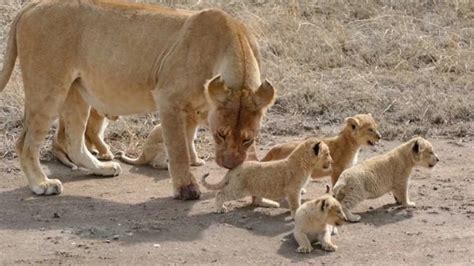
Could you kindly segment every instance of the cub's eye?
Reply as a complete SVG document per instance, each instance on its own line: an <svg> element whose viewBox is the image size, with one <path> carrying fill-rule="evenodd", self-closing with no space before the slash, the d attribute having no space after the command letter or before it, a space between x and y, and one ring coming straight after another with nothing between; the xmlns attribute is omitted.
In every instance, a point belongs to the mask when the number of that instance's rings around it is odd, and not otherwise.
<svg viewBox="0 0 474 266"><path fill-rule="evenodd" d="M375 131L371 128L369 128L368 130L369 132L373 132Z"/></svg>
<svg viewBox="0 0 474 266"><path fill-rule="evenodd" d="M217 135L220 139L225 140L226 136L224 133L219 131L218 133L217 131Z"/></svg>
<svg viewBox="0 0 474 266"><path fill-rule="evenodd" d="M253 143L254 139L252 138L248 138L244 139L242 143L245 145L249 145Z"/></svg>

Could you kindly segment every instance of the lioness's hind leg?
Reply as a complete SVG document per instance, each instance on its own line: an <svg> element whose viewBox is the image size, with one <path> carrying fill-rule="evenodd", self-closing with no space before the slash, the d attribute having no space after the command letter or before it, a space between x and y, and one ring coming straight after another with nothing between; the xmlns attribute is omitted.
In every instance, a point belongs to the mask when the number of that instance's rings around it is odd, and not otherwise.
<svg viewBox="0 0 474 266"><path fill-rule="evenodd" d="M86 125L89 113L89 106L83 99L79 91L82 87L75 81L69 93L62 111L60 117L65 124L67 148L71 160L76 164L89 170L94 174L102 176L116 176L120 173L121 169L119 164L115 162L102 162L98 160L90 153L85 144L85 135Z"/></svg>

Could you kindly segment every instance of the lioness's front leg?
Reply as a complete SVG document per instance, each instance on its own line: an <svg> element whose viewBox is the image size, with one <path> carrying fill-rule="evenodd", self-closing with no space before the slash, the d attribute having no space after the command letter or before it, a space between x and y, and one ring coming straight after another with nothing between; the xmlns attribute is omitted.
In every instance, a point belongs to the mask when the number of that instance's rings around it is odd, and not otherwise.
<svg viewBox="0 0 474 266"><path fill-rule="evenodd" d="M191 166L201 166L205 164L205 161L199 158L196 151L195 147L194 140L195 139L198 125L198 123L195 118L194 120L194 115L187 115L186 124L186 133L188 149L189 154L190 158L190 162Z"/></svg>
<svg viewBox="0 0 474 266"><path fill-rule="evenodd" d="M190 159L187 142L185 119L185 112L178 106L164 104L166 105L160 107L160 114L163 136L169 158L169 170L173 185L174 191L174 197L179 199L188 200L199 199L201 193L198 185L193 175L190 171Z"/></svg>

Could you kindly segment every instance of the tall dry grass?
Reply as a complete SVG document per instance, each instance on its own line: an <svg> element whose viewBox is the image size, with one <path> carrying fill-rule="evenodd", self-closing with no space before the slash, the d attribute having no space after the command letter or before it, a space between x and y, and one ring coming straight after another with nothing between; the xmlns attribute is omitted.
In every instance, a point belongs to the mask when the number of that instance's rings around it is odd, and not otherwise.
<svg viewBox="0 0 474 266"><path fill-rule="evenodd" d="M358 113L372 113L379 122L385 139L399 138L404 139L416 134L431 136L446 136L456 138L471 138L472 132L474 101L474 52L473 48L474 32L474 2L466 0L440 1L394 1L388 0L368 1L281 1L165 0L161 1L146 1L173 7L198 10L205 8L215 7L223 9L245 22L258 36L263 57L262 76L271 80L278 90L278 99L265 120L263 131L263 141L267 135L297 135L307 131L314 131L318 134L328 134L346 117ZM111 125L108 137L116 149L125 149L136 153L149 131L159 120L155 114L127 117ZM6 90L0 96L0 127L8 143L16 136L21 125L22 113L22 87L17 72ZM0 50L4 51L9 24L25 0L0 1ZM11 156L12 144L7 144L3 154ZM198 140L205 143L210 141L208 137L202 137Z"/></svg>

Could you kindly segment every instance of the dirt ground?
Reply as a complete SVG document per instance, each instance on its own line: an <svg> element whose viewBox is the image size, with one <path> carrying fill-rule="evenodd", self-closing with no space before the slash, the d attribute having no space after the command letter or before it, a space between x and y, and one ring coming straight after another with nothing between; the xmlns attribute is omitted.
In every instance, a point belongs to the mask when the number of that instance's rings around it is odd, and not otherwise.
<svg viewBox="0 0 474 266"><path fill-rule="evenodd" d="M132 167L122 164L124 172L116 178L98 178L82 172L73 172L54 161L44 162L50 176L59 177L64 183L64 192L60 196L42 197L33 196L26 186L26 181L19 169L19 160L0 160L0 171L3 182L0 188L0 264L128 264L208 263L251 264L309 263L324 264L406 264L474 264L474 187L473 142L462 143L445 139L432 141L442 161L433 170L417 169L413 172L409 195L418 206L412 210L389 205L395 201L390 195L374 200L364 202L355 210L363 215L360 223L343 225L333 239L340 249L334 253L323 252L318 245L311 254L304 255L294 252L297 246L291 234L293 225L285 204L280 209L253 208L248 205L250 199L231 203L231 211L225 214L214 214L213 193L204 190L202 200L185 202L171 199L171 186L167 171L161 171L146 167ZM209 160L206 166L194 169L196 176L206 172L211 172L212 181L217 181L225 172ZM303 199L307 200L322 194L328 179L324 179L319 182L311 182ZM363 150L360 160L388 150L400 143L394 142L382 142L377 147ZM264 144L260 156L269 147Z"/></svg>

